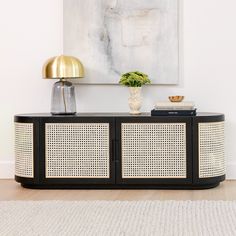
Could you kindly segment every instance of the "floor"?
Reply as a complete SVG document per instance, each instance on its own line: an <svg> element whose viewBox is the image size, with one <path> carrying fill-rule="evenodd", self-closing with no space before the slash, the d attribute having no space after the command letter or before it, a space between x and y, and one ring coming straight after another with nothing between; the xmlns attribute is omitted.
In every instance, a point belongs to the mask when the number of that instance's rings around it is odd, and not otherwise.
<svg viewBox="0 0 236 236"><path fill-rule="evenodd" d="M236 181L229 180L222 183L217 187L212 189L204 190L42 190L28 189L24 188L13 180L0 180L0 200L236 200Z"/></svg>

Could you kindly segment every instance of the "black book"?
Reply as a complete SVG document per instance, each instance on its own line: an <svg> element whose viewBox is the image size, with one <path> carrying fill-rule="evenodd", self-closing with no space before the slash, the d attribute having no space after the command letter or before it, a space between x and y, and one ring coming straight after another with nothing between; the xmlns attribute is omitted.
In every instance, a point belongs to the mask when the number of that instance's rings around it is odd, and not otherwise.
<svg viewBox="0 0 236 236"><path fill-rule="evenodd" d="M196 114L196 109L190 110L164 110L155 109L151 110L151 116L195 116Z"/></svg>

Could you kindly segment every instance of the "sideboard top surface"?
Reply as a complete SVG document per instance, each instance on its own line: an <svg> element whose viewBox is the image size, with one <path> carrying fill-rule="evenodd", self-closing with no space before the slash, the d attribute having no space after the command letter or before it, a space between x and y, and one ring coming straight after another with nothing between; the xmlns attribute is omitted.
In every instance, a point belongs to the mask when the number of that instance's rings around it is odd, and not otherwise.
<svg viewBox="0 0 236 236"><path fill-rule="evenodd" d="M49 113L41 113L23 114L15 115L14 120L16 122L32 122L36 121L49 122L78 122L85 121L102 122L111 120L116 119L126 119L126 121L139 122L143 121L146 122L177 122L175 121L184 122L188 122L192 121L201 122L208 122L225 121L225 116L221 113L207 113L199 113L195 116L176 116L178 115L170 116L151 116L151 113L143 113L139 115L132 115L128 113L78 113L74 115L53 115Z"/></svg>
<svg viewBox="0 0 236 236"><path fill-rule="evenodd" d="M77 117L164 117L162 116L151 116L151 114L150 112L146 112L142 113L139 115L132 115L128 113L82 113L79 112L74 115L53 115L50 113L37 113L21 114L14 115L17 117L25 117L30 118L39 117L37 118L43 117L41 118L47 117L51 117L55 118L60 117L60 118L65 117L72 117L70 118ZM173 116L176 117L210 117L225 116L221 113L205 112L200 112L195 116ZM165 116L168 117L172 117L170 116Z"/></svg>

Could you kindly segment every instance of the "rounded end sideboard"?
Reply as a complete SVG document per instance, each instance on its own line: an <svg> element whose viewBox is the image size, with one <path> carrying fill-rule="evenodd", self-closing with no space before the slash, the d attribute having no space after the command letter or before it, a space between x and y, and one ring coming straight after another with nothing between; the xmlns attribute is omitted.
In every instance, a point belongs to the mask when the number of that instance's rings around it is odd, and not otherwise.
<svg viewBox="0 0 236 236"><path fill-rule="evenodd" d="M156 189L160 188L173 189L196 189L211 188L216 186L225 179L224 134L224 115L217 113L199 113L195 116L151 116L148 112L136 116L125 113L79 113L75 115L53 115L45 113L41 114L23 114L14 116L15 126L15 180L25 187L36 188L125 188Z"/></svg>

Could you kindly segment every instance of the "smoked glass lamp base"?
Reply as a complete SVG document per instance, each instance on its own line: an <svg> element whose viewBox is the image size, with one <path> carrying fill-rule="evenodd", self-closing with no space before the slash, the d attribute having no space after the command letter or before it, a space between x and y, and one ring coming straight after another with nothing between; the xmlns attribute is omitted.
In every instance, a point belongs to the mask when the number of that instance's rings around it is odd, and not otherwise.
<svg viewBox="0 0 236 236"><path fill-rule="evenodd" d="M72 83L67 81L61 80L60 80L53 85L52 93L51 108L51 113L55 115L72 115L76 113L76 104L75 93L75 89Z"/></svg>

